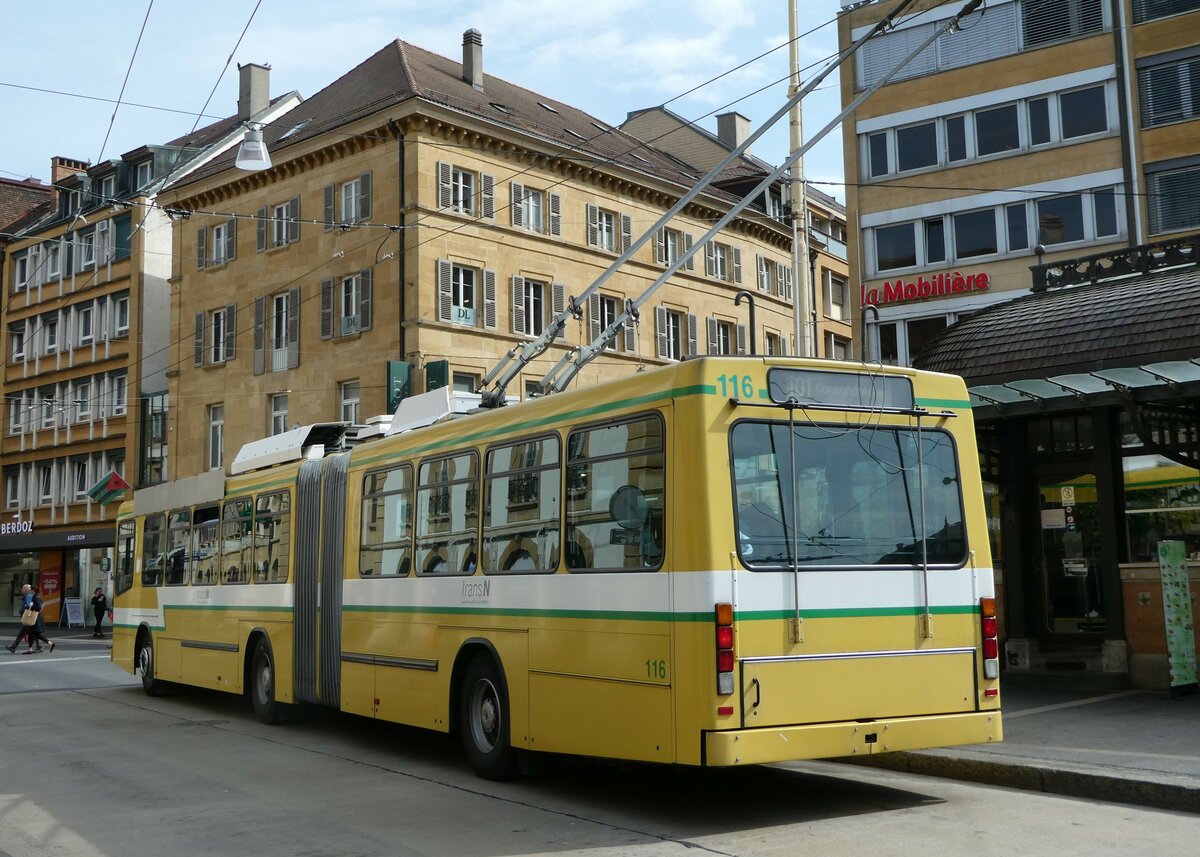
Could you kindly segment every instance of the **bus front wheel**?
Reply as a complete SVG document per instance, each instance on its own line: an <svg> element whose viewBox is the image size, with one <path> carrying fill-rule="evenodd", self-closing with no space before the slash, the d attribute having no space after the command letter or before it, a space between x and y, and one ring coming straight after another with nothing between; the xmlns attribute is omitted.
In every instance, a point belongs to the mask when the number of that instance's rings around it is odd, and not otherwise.
<svg viewBox="0 0 1200 857"><path fill-rule="evenodd" d="M163 695L167 689L166 683L155 678L155 663L152 636L148 633L143 633L137 655L137 664L141 674L142 683L145 693L149 696L154 697Z"/></svg>
<svg viewBox="0 0 1200 857"><path fill-rule="evenodd" d="M256 645L252 661L250 679L250 694L256 717L263 724L275 724L281 719L281 704L275 700L275 666L272 652L269 643L265 640L260 640Z"/></svg>
<svg viewBox="0 0 1200 857"><path fill-rule="evenodd" d="M471 766L479 776L491 780L503 780L511 778L517 772L517 755L510 742L509 710L507 696L499 669L490 655L478 654L469 663L463 675L460 698L460 732L465 753Z"/></svg>

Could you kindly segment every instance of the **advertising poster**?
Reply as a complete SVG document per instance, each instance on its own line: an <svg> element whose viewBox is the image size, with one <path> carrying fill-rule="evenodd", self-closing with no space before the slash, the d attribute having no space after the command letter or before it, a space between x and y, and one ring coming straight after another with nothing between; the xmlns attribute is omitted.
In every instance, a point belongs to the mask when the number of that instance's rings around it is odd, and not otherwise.
<svg viewBox="0 0 1200 857"><path fill-rule="evenodd" d="M1196 693L1198 689L1195 642L1185 546L1183 541L1165 540L1158 543L1158 553L1165 625L1165 633L1170 675L1170 689L1172 696Z"/></svg>

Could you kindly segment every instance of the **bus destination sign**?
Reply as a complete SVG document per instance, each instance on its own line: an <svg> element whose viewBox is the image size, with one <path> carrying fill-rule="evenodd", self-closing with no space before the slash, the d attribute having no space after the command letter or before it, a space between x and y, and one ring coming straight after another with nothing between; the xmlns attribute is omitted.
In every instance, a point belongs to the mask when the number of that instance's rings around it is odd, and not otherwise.
<svg viewBox="0 0 1200 857"><path fill-rule="evenodd" d="M768 388L771 401L777 404L819 405L824 404L840 407L913 409L914 397L911 380L905 377L864 372L839 372L775 367L768 370Z"/></svg>

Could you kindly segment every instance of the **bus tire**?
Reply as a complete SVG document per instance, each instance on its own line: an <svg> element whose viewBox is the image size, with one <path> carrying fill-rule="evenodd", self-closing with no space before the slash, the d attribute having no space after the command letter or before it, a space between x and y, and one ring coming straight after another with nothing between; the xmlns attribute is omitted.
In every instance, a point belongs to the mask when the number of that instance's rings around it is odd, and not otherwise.
<svg viewBox="0 0 1200 857"><path fill-rule="evenodd" d="M282 714L282 705L275 699L275 663L269 642L265 639L257 642L251 662L249 692L256 717L261 723L270 725L280 722Z"/></svg>
<svg viewBox="0 0 1200 857"><path fill-rule="evenodd" d="M155 678L155 662L152 635L148 632L143 632L139 639L137 654L137 666L141 673L141 678L144 691L148 696L155 697L164 695L168 689L167 683Z"/></svg>
<svg viewBox="0 0 1200 857"><path fill-rule="evenodd" d="M459 728L465 754L471 766L480 777L491 780L504 780L512 778L518 771L517 751L510 744L509 708L506 691L500 671L492 657L481 653L474 656L464 672L461 686Z"/></svg>

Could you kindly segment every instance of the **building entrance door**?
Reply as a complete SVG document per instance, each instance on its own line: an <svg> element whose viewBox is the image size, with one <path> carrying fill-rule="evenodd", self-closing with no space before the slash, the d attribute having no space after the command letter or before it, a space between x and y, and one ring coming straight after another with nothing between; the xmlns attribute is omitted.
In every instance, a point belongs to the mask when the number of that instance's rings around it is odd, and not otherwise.
<svg viewBox="0 0 1200 857"><path fill-rule="evenodd" d="M1105 630L1105 607L1100 570L1100 542L1096 481L1094 474L1057 469L1039 471L1038 484L1040 503L1041 547L1042 559L1041 568L1045 610L1044 631L1051 635L1102 634Z"/></svg>

